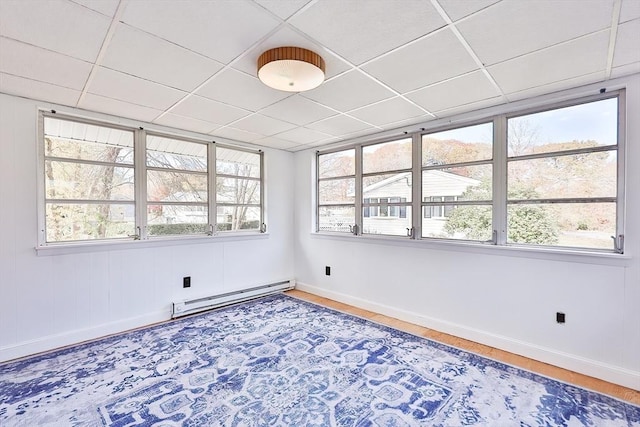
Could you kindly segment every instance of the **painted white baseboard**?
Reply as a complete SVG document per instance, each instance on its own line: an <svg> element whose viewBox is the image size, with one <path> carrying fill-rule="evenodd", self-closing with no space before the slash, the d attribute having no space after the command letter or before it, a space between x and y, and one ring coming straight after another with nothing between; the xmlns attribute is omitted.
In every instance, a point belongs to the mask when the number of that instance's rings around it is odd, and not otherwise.
<svg viewBox="0 0 640 427"><path fill-rule="evenodd" d="M576 372L640 391L640 373L616 366L562 352L549 348L495 334L485 331L438 319L345 294L302 283L297 280L295 288L300 290L382 314L432 329L493 347Z"/></svg>
<svg viewBox="0 0 640 427"><path fill-rule="evenodd" d="M93 327L75 330L59 334L51 335L36 339L22 342L12 345L0 347L0 362L27 356L42 352L48 351L62 347L96 339L129 330L142 327L163 321L170 320L171 315L169 310L165 310L156 312L104 324Z"/></svg>

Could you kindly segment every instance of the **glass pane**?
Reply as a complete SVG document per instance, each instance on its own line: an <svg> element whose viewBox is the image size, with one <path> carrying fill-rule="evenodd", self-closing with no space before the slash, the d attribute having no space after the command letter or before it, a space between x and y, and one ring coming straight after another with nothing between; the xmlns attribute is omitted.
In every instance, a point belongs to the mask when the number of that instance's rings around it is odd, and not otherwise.
<svg viewBox="0 0 640 427"><path fill-rule="evenodd" d="M569 203L567 204L526 204L508 205L508 243L524 243L542 245L608 249L613 250L613 241L611 237L615 235L616 225L616 203Z"/></svg>
<svg viewBox="0 0 640 427"><path fill-rule="evenodd" d="M508 162L508 194L510 199L568 198L599 197L616 197L617 187L617 151L589 153Z"/></svg>
<svg viewBox="0 0 640 427"><path fill-rule="evenodd" d="M617 144L617 132L618 118L617 97L604 100L563 108L536 113L508 119L508 156L517 156L538 153Z"/></svg>
<svg viewBox="0 0 640 427"><path fill-rule="evenodd" d="M147 205L147 219L148 223L147 230L149 236L172 235L195 234L202 234L208 232L209 228L208 223L208 210L206 206L170 205Z"/></svg>
<svg viewBox="0 0 640 427"><path fill-rule="evenodd" d="M441 165L477 161L488 160L492 159L493 141L493 123L485 123L431 134L423 135L422 140L422 166Z"/></svg>
<svg viewBox="0 0 640 427"><path fill-rule="evenodd" d="M260 182L256 180L229 178L218 177L216 186L217 196L217 202L224 203L251 204L260 204Z"/></svg>
<svg viewBox="0 0 640 427"><path fill-rule="evenodd" d="M383 197L398 197L406 201L411 201L412 191L412 176L410 172L404 172L406 173L377 175L373 176L363 177L363 199Z"/></svg>
<svg viewBox="0 0 640 427"><path fill-rule="evenodd" d="M376 212L370 212L367 217L367 210L372 208L363 207L363 234L375 234L401 236L407 236L407 229L412 227L411 206L395 206L381 205L376 207L377 215L372 215Z"/></svg>
<svg viewBox="0 0 640 427"><path fill-rule="evenodd" d="M350 227L355 224L355 206L324 206L319 208L319 231L350 232Z"/></svg>
<svg viewBox="0 0 640 427"><path fill-rule="evenodd" d="M77 163L53 161L45 160L46 195L47 199L74 199L97 200L134 200L134 168L125 167L105 166Z"/></svg>
<svg viewBox="0 0 640 427"><path fill-rule="evenodd" d="M260 154L238 150L216 147L216 172L222 174L249 177L260 178Z"/></svg>
<svg viewBox="0 0 640 427"><path fill-rule="evenodd" d="M371 173L388 171L406 169L412 168L412 149L411 138L405 138L405 139L372 145L363 147L363 173Z"/></svg>
<svg viewBox="0 0 640 427"><path fill-rule="evenodd" d="M46 203L46 242L55 242L127 237L135 233L135 207L133 203L129 204L58 204Z"/></svg>
<svg viewBox="0 0 640 427"><path fill-rule="evenodd" d="M163 137L153 135L149 135L146 140L147 154L147 166L207 172L207 144L202 143L198 143Z"/></svg>
<svg viewBox="0 0 640 427"><path fill-rule="evenodd" d="M355 175L355 150L353 149L346 150L327 154L322 154L318 156L319 178L326 178Z"/></svg>
<svg viewBox="0 0 640 427"><path fill-rule="evenodd" d="M205 175L186 173L167 171L157 171L151 170L147 172L147 201L191 202L207 202L207 178Z"/></svg>
<svg viewBox="0 0 640 427"><path fill-rule="evenodd" d="M492 239L492 206L488 205L431 205L433 206L422 206L422 237L470 240L485 241Z"/></svg>
<svg viewBox="0 0 640 427"><path fill-rule="evenodd" d="M242 206L224 206L217 208L217 231L224 231L247 230L258 230L261 224L260 209L259 207Z"/></svg>
<svg viewBox="0 0 640 427"><path fill-rule="evenodd" d="M492 200L492 165L480 165L478 166L469 166L436 170L427 170L422 172L422 191L423 197L433 197L440 196L455 197L455 200Z"/></svg>
<svg viewBox="0 0 640 427"><path fill-rule="evenodd" d="M319 204L352 203L355 201L355 178L347 178L345 179L338 179L323 181L319 181Z"/></svg>
<svg viewBox="0 0 640 427"><path fill-rule="evenodd" d="M44 118L44 140L45 156L57 157L114 163L133 164L133 132L101 126L79 123L47 117Z"/></svg>

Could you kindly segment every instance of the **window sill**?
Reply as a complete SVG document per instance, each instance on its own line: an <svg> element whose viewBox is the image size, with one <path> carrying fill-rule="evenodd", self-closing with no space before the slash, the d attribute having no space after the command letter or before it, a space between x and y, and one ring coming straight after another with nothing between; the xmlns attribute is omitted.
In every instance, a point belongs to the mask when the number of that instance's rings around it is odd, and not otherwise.
<svg viewBox="0 0 640 427"><path fill-rule="evenodd" d="M269 238L269 233L261 233L254 231L249 232L222 232L213 236L196 236L153 238L146 240L132 240L94 241L70 243L64 243L50 244L46 246L37 246L35 249L38 256L50 256L80 253L136 249L168 246L187 245L196 244L265 239Z"/></svg>
<svg viewBox="0 0 640 427"><path fill-rule="evenodd" d="M445 240L410 239L406 237L399 237L376 235L364 235L356 236L349 233L327 232L312 232L311 237L315 239L326 239L341 240L353 242L360 242L366 244L376 244L409 247L436 250L441 250L489 255L494 255L567 262L625 267L631 264L632 259L630 255L583 250L574 250L559 248L528 247L511 245L499 246L488 243L460 242Z"/></svg>

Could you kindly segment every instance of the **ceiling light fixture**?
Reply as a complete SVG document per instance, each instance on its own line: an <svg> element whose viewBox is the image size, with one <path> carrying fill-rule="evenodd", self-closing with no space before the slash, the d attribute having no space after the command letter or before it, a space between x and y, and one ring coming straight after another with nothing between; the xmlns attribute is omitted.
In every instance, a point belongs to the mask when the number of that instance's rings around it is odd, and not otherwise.
<svg viewBox="0 0 640 427"><path fill-rule="evenodd" d="M258 77L263 83L272 88L283 91L292 92L301 92L310 90L316 88L324 81L325 75L325 63L322 57L314 52L303 48L295 47L280 47L268 50L261 54L257 61L258 73Z"/></svg>

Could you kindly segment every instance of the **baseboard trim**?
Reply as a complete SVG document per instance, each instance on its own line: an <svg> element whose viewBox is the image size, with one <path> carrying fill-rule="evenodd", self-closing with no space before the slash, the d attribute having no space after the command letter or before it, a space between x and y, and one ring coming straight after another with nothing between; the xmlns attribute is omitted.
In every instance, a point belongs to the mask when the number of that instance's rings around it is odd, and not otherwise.
<svg viewBox="0 0 640 427"><path fill-rule="evenodd" d="M361 298L303 283L296 281L296 289L382 314L442 332L493 347L576 372L640 391L640 373L623 368L555 350L545 347L476 329L393 307Z"/></svg>
<svg viewBox="0 0 640 427"><path fill-rule="evenodd" d="M53 335L46 336L41 338L22 342L10 346L0 347L0 362L3 362L36 354L38 353L51 351L63 347L101 338L110 335L146 326L160 322L170 320L170 310L165 310L129 318L96 326Z"/></svg>

